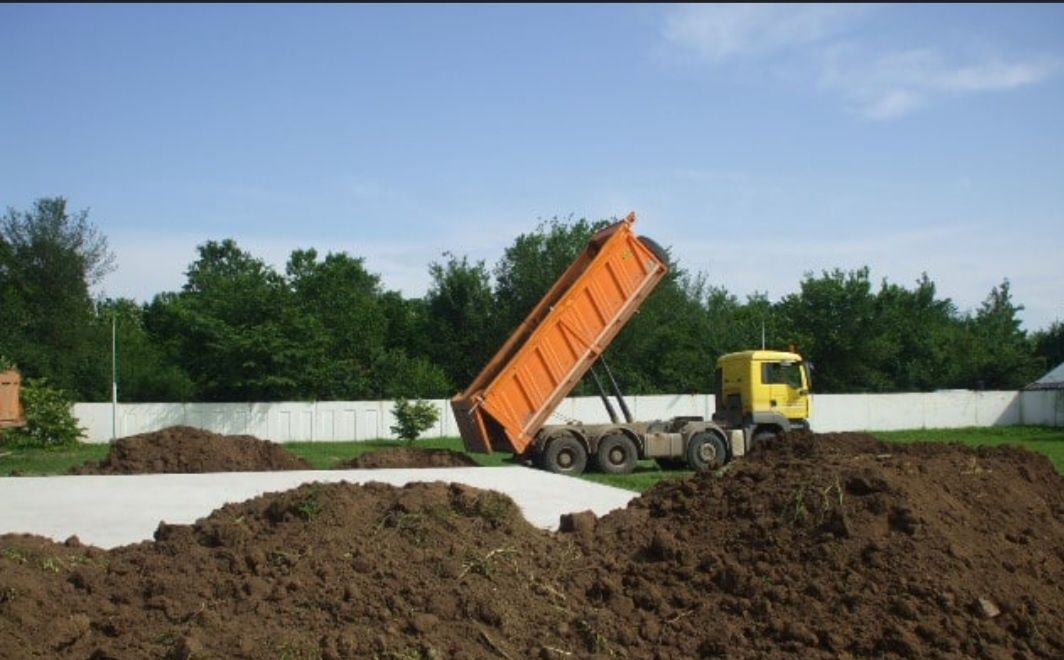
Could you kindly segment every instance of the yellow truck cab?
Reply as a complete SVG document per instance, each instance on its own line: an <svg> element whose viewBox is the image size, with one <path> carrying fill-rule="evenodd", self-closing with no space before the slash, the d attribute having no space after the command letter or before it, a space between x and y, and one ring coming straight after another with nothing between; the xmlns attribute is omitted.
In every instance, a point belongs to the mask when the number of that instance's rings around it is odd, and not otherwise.
<svg viewBox="0 0 1064 660"><path fill-rule="evenodd" d="M808 429L811 410L811 380L808 366L799 353L765 350L749 350L725 355L718 358L716 370L716 412L713 420L726 428L742 428L750 446L765 437L799 429Z"/></svg>

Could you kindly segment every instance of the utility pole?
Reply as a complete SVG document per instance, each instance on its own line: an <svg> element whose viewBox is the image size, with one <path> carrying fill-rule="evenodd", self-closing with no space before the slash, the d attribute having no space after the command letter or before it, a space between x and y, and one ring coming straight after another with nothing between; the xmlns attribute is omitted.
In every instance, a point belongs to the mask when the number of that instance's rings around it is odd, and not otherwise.
<svg viewBox="0 0 1064 660"><path fill-rule="evenodd" d="M112 310L112 436L111 441L116 440L117 422L117 396L116 363L116 310Z"/></svg>

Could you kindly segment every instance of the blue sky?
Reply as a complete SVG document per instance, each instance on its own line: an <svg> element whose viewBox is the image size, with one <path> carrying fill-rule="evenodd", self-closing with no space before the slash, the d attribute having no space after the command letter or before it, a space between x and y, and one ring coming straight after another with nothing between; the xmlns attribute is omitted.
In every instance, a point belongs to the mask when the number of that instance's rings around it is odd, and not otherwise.
<svg viewBox="0 0 1064 660"><path fill-rule="evenodd" d="M421 296L429 283L427 264L446 250L494 263L513 238L551 216L611 217L637 212L638 230L671 247L684 265L741 296L761 290L774 299L795 290L803 272L869 265L874 278L910 285L925 271L962 310L975 309L994 285L1009 277L1027 329L1038 329L1064 314L1064 6L953 6L0 6L0 10L0 206L24 209L40 196L64 195L108 236L120 267L101 284L103 294L143 299L180 287L198 243L228 237L280 268L296 246L361 255L388 287Z"/></svg>

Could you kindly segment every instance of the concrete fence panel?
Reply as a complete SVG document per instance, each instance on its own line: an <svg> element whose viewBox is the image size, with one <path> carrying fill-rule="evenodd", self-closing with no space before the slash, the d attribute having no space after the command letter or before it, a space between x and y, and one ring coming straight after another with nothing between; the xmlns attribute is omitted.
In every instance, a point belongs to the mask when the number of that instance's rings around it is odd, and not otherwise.
<svg viewBox="0 0 1064 660"><path fill-rule="evenodd" d="M119 404L114 419L117 438L179 425L194 426L225 434L246 434L279 442L298 441L358 441L394 437L389 428L395 424L391 401L143 404ZM814 395L812 422L815 431L826 432L1030 424L1064 426L1064 391L978 392L957 390L926 393ZM709 394L631 396L626 400L635 419L648 420L685 416L711 417L714 411L714 396ZM112 406L108 403L78 403L73 410L89 442L107 442L112 436ZM610 421L599 397L576 397L565 400L547 423L558 424L570 422L605 423ZM438 421L423 437L453 437L459 433L448 400L431 400L440 413ZM622 413L614 400L615 411Z"/></svg>
<svg viewBox="0 0 1064 660"><path fill-rule="evenodd" d="M1033 390L1020 393L1019 407L1019 415L1025 424L1052 426L1064 426L1064 390Z"/></svg>

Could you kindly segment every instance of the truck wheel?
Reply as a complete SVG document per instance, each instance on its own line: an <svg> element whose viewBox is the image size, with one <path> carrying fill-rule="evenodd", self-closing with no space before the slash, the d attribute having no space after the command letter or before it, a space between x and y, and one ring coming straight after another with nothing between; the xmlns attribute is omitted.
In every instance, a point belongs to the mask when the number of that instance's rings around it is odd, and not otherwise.
<svg viewBox="0 0 1064 660"><path fill-rule="evenodd" d="M715 433L702 431L689 438L686 454L688 466L695 471L702 472L722 466L726 460L725 448L723 442Z"/></svg>
<svg viewBox="0 0 1064 660"><path fill-rule="evenodd" d="M614 434L601 439L596 454L596 464L602 472L610 474L626 474L631 472L635 467L638 457L638 451L636 445L628 436L621 434Z"/></svg>
<svg viewBox="0 0 1064 660"><path fill-rule="evenodd" d="M545 470L560 474L575 475L581 474L585 469L587 461L587 453L582 443L570 436L564 436L553 439L547 446L541 457L541 465Z"/></svg>

